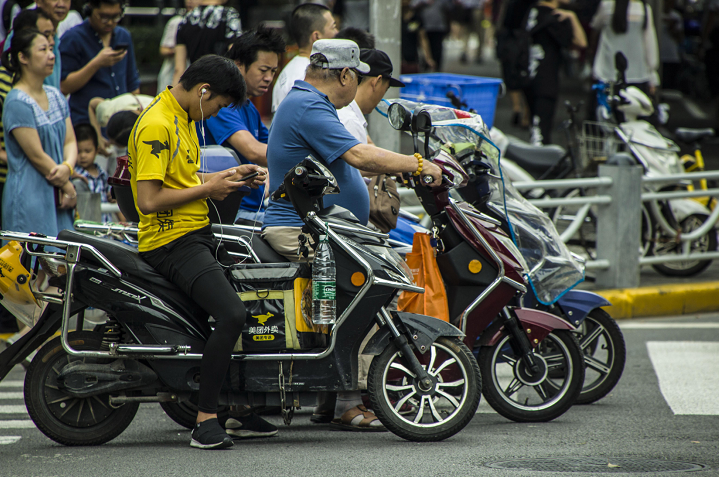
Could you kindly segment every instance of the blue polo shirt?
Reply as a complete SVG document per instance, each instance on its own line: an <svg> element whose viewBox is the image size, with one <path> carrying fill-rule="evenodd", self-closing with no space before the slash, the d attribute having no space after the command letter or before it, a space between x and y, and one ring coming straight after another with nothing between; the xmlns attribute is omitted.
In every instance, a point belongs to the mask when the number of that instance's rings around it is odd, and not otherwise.
<svg viewBox="0 0 719 477"><path fill-rule="evenodd" d="M324 197L324 206L339 205L349 210L365 225L369 220L369 195L359 170L349 165L340 157L347 151L360 143L347 131L338 118L336 109L327 96L305 81L298 80L278 108L274 116L269 133L267 157L272 191L276 190L283 180L286 173L309 155L324 161L338 181L341 193ZM270 200L264 219L263 227L278 226L302 226L303 223L289 201L283 199L276 201Z"/></svg>
<svg viewBox="0 0 719 477"><path fill-rule="evenodd" d="M261 116L252 102L248 100L241 108L222 108L216 117L212 117L205 120L205 140L207 145L221 145L232 148L237 154L243 164L253 164L247 159L227 141L232 135L239 131L249 131L255 139L264 144L268 143L268 130L261 120ZM241 208L254 212L258 210L264 198L264 185L256 189L251 189L250 195L242 199ZM202 133L198 122L197 125L198 138L202 146Z"/></svg>
<svg viewBox="0 0 719 477"><path fill-rule="evenodd" d="M88 106L91 99L95 97L110 98L138 89L140 85L140 79L135 60L134 49L130 33L125 29L119 26L114 29L110 42L111 48L124 43L129 45L126 56L122 60L111 67L100 68L84 87L71 94L69 101L72 124L89 123ZM97 55L103 47L101 39L86 19L84 22L72 28L63 35L60 50L62 61L61 80L65 80L69 74L79 70Z"/></svg>

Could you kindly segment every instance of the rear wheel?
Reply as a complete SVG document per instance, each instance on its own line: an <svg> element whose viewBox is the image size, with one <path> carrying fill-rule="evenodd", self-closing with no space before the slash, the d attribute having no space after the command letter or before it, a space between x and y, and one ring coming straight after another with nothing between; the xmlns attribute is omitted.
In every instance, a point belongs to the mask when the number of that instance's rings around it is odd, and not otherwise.
<svg viewBox="0 0 719 477"><path fill-rule="evenodd" d="M712 260L695 261L686 261L670 262L652 265L654 269L666 276L690 276L695 275L703 271L711 264ZM655 234L655 241L651 251L654 256L669 255L676 255L682 253L682 242L677 243L675 239L662 235L659 226ZM690 253L697 253L715 251L717 250L717 230L713 228L690 244ZM684 219L681 223L682 234L687 234L701 227L708 216L699 214L692 214Z"/></svg>
<svg viewBox="0 0 719 477"><path fill-rule="evenodd" d="M78 362L104 364L111 361L106 359L80 358L69 356L62 347L61 338L57 337L42 347L33 360L25 376L24 396L29 415L39 430L51 439L61 444L70 446L83 445L98 445L112 440L125 430L132 421L139 407L139 403L130 403L116 406L109 404L109 394L103 394L85 398L77 398L64 391L62 384L58 382L58 376L67 365ZM100 350L102 335L91 332L77 332L69 334L69 340L73 348L80 350Z"/></svg>
<svg viewBox="0 0 719 477"><path fill-rule="evenodd" d="M464 428L474 416L480 399L482 382L478 365L469 349L457 338L439 337L424 354L415 354L434 382L429 390L422 390L419 381L400 351L390 344L381 354L373 359L368 376L368 390L373 410L385 427L398 436L411 441L439 441L452 436ZM402 411L409 407L411 412Z"/></svg>
<svg viewBox="0 0 719 477"><path fill-rule="evenodd" d="M514 352L513 337L505 335L495 345L482 347L479 352L479 364L481 372L485 379L483 394L492 408L504 417L517 422L540 422L553 420L567 411L575 402L581 390L584 379L584 365L578 341L569 330L555 330L542 340L534 350L534 358L540 368L535 372L528 369L521 354Z"/></svg>
<svg viewBox="0 0 719 477"><path fill-rule="evenodd" d="M614 319L607 313L600 309L593 309L577 329L579 344L582 349L586 366L584 383L576 404L590 404L604 397L615 387L622 375L626 357L626 348L622 332Z"/></svg>

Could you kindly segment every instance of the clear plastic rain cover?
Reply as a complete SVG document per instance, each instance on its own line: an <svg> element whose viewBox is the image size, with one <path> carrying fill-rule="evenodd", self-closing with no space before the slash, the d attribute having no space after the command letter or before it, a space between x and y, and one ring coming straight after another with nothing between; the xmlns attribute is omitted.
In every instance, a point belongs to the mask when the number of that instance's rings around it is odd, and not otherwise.
<svg viewBox="0 0 719 477"><path fill-rule="evenodd" d="M410 112L421 106L430 113L434 128L430 141L430 147L435 150L443 146L446 152L450 144L454 150L466 150L468 146L483 153L482 161L490 165L492 170L490 181L491 195L487 205L494 214L505 219L509 223L512 239L523 255L529 268L529 281L539 302L546 305L554 303L565 293L584 280L584 264L573 256L561 239L551 219L544 213L525 199L510 182L504 183L500 167L500 151L489 140L489 131L479 115L446 107L398 99L382 100L377 110L386 117L389 106L395 102L402 103Z"/></svg>

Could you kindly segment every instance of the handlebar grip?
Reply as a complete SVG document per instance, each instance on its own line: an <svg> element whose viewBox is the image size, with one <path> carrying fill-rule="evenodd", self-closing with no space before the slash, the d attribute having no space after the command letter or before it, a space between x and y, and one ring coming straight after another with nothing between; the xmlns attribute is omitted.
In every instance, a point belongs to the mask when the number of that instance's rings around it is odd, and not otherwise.
<svg viewBox="0 0 719 477"><path fill-rule="evenodd" d="M285 196L285 188L284 184L281 184L271 195L271 200L275 201L279 200Z"/></svg>

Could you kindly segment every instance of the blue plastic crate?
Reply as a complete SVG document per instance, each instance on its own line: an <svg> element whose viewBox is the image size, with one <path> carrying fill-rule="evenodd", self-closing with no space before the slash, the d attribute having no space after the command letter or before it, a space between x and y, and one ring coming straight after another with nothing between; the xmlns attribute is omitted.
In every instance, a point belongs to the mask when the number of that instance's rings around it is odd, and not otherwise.
<svg viewBox="0 0 719 477"><path fill-rule="evenodd" d="M433 104L444 106L453 107L446 95L450 90L460 99L467 103L467 107L476 110L490 129L493 123L498 96L502 83L502 79L442 73L428 73L426 74L403 75L399 78L407 85L400 89L400 98L408 100Z"/></svg>

